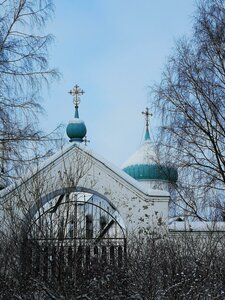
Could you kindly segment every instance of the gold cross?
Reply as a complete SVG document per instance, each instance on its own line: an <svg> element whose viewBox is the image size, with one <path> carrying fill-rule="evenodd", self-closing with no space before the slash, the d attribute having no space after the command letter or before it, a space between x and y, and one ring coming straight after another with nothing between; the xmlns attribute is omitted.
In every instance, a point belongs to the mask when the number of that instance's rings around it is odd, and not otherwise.
<svg viewBox="0 0 225 300"><path fill-rule="evenodd" d="M78 108L78 106L80 102L80 95L83 95L85 93L82 88L81 90L80 87L76 84L73 88L73 90L71 90L70 89L69 94L73 96L73 102L76 108L77 106Z"/></svg>
<svg viewBox="0 0 225 300"><path fill-rule="evenodd" d="M153 114L149 112L149 108L147 106L145 112L143 112L141 113L145 115L146 124L146 128L148 128L149 124L149 117L152 116L153 116Z"/></svg>

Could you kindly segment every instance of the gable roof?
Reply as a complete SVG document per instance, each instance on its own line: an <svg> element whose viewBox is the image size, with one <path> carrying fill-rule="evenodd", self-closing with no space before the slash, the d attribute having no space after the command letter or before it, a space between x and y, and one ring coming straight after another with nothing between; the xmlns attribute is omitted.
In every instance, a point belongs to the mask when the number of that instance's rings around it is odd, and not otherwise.
<svg viewBox="0 0 225 300"><path fill-rule="evenodd" d="M96 162L106 169L111 172L132 187L137 190L151 197L164 197L168 198L170 196L168 192L160 190L151 189L147 189L143 186L137 181L127 174L122 170L102 157L91 150L87 149L82 145L74 144L68 144L56 153L47 159L37 167L35 167L29 172L25 175L19 180L4 189L0 191L0 197L2 198L6 196L12 192L16 189L21 185L28 181L34 176L43 171L56 162L61 160L68 155L71 155L75 149L79 149L81 153L90 157Z"/></svg>

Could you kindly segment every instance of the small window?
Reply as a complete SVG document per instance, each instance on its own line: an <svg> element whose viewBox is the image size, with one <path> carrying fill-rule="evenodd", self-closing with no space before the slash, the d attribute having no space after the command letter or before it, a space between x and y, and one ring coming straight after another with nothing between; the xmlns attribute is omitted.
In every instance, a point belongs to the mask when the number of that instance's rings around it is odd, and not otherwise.
<svg viewBox="0 0 225 300"><path fill-rule="evenodd" d="M93 217L90 215L86 215L86 238L89 239L93 238Z"/></svg>

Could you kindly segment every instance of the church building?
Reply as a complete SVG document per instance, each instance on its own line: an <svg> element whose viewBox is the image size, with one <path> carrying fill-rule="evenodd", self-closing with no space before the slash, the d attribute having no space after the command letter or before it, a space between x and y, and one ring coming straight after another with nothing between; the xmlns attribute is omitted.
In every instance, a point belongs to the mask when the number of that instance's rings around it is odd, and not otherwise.
<svg viewBox="0 0 225 300"><path fill-rule="evenodd" d="M68 144L41 164L33 168L19 180L1 190L0 194L2 203L0 214L0 220L1 232L9 235L16 232L22 241L20 257L21 270L22 274L32 274L36 276L41 276L45 280L55 279L59 282L69 278L76 278L81 283L91 270L95 273L95 267L111 265L122 268L126 265L127 249L128 242L132 241L132 237L150 237L156 240L173 236L177 237L188 234L204 234L209 231L208 224L197 222L188 225L185 219L169 218L169 210L171 195L178 179L178 171L174 166L161 164L156 154L149 132L149 119L150 113L148 107L143 113L145 117L145 134L143 143L135 153L124 162L121 169L112 164L87 147L87 127L79 115L80 96L84 93L77 84L70 93L73 97L75 111L74 116L69 122L66 129L69 140ZM225 228L224 223L218 225L215 232L219 230L222 238Z"/></svg>
<svg viewBox="0 0 225 300"><path fill-rule="evenodd" d="M21 201L27 205L25 214L22 207L19 213L26 215L27 219L32 220L40 217L48 230L56 231L47 235L55 234L60 235L57 231L64 230L64 234L71 235L75 234L73 226L74 222L71 218L74 213L74 205L70 205L69 211L64 207L67 202L76 203L76 211L78 221L76 234L87 237L98 239L104 236L115 235L118 230L125 235L134 232L140 232L144 230L154 231L158 226L162 226L166 229L168 225L168 205L170 198L168 186L170 182L176 182L178 174L175 168L160 165L157 160L149 132L149 118L150 114L147 107L144 113L146 120L145 138L142 145L123 165L120 169L87 148L85 144L87 129L84 121L79 118L79 109L80 97L84 93L77 84L70 93L72 95L75 109L74 118L70 120L66 130L70 142L61 150L13 185L1 190L2 198L13 200L15 209L21 208ZM61 215L59 225L59 215ZM55 221L53 216L55 212ZM33 230L37 232L37 228Z"/></svg>

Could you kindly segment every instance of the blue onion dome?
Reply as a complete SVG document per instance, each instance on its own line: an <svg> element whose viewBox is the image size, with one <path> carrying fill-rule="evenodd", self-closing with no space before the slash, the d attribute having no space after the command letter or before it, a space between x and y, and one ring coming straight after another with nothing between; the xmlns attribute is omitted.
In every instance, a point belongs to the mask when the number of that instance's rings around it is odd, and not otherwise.
<svg viewBox="0 0 225 300"><path fill-rule="evenodd" d="M70 94L74 96L75 113L74 118L71 120L69 122L66 129L67 134L70 139L69 141L72 142L83 142L87 132L87 129L85 124L84 121L79 118L79 114L78 107L80 102L80 98L78 97L82 94L83 96L84 91L80 89L78 85L76 85L73 89L73 90L69 92Z"/></svg>
<svg viewBox="0 0 225 300"><path fill-rule="evenodd" d="M165 181L174 183L178 180L178 175L177 171L174 167L166 165L160 164L159 160L158 160L154 150L154 146L151 141L148 126L148 122L146 122L145 138L144 142L136 152L122 165L122 169L128 174L135 179L139 181ZM146 113L149 117L148 109Z"/></svg>
<svg viewBox="0 0 225 300"><path fill-rule="evenodd" d="M80 119L79 118L75 118L71 120L70 120L67 126L66 130L67 134L70 139L70 142L76 141L78 142L82 142L84 137L86 136L87 131L85 123Z"/></svg>

